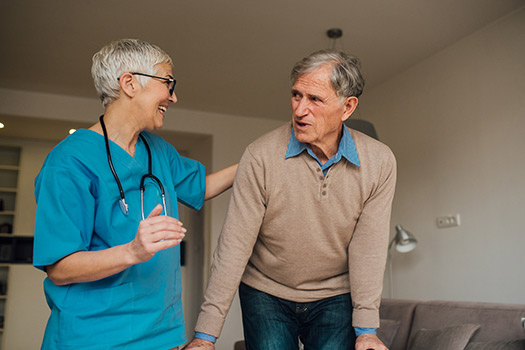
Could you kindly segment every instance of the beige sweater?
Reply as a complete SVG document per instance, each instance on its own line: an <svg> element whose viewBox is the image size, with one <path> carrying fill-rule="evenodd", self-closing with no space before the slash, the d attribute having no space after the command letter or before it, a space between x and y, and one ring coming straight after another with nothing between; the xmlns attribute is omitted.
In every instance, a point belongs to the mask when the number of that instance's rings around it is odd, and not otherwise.
<svg viewBox="0 0 525 350"><path fill-rule="evenodd" d="M389 236L391 205L394 193L396 174L395 158L387 146L357 131L350 130L356 146L361 168L343 158L329 169L325 178L317 161L305 152L295 157L284 159L292 129L288 124L263 136L248 146L240 162L226 219L214 256L209 283L195 330L219 337L232 301L241 280L249 286L277 297L298 302L309 302L350 292L354 301L353 322L354 327L379 328L379 309Z"/></svg>

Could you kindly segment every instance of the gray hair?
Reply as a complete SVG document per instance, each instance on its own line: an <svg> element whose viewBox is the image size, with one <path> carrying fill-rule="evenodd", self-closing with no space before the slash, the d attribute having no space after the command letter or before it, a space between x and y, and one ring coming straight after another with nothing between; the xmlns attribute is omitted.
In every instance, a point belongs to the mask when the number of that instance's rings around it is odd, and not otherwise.
<svg viewBox="0 0 525 350"><path fill-rule="evenodd" d="M104 107L115 101L119 96L120 87L118 79L124 72L138 72L153 75L157 73L156 65L166 63L172 65L172 60L169 55L157 46L138 39L122 39L113 42L105 46L93 56L92 75L95 87ZM144 87L148 82L147 77L137 76L139 83Z"/></svg>
<svg viewBox="0 0 525 350"><path fill-rule="evenodd" d="M348 97L354 96L358 97L362 94L365 82L361 72L360 62L358 58L352 55L348 55L343 52L332 50L322 50L313 53L296 63L291 72L292 85L302 75L316 71L322 66L329 64L332 68L331 75L331 82L337 96L339 96L341 101Z"/></svg>

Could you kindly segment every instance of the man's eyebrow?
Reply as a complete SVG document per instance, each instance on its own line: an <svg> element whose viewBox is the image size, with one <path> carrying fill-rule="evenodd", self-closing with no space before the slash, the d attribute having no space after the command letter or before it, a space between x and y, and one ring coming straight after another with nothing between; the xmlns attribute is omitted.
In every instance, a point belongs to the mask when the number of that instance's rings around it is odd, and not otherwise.
<svg viewBox="0 0 525 350"><path fill-rule="evenodd" d="M322 101L324 101L324 98L319 95L311 94L307 94L308 98L314 98L318 99Z"/></svg>

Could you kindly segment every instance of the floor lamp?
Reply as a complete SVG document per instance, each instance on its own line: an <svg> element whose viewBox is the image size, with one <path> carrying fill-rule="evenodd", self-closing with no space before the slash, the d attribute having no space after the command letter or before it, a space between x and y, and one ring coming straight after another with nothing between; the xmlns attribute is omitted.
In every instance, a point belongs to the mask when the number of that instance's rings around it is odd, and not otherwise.
<svg viewBox="0 0 525 350"><path fill-rule="evenodd" d="M388 251L388 257L389 279L389 298L393 298L392 273L392 257L391 250L393 245L397 251L401 253L407 253L415 249L417 244L417 241L413 234L407 231L400 225L395 225L396 233L394 237L389 244Z"/></svg>

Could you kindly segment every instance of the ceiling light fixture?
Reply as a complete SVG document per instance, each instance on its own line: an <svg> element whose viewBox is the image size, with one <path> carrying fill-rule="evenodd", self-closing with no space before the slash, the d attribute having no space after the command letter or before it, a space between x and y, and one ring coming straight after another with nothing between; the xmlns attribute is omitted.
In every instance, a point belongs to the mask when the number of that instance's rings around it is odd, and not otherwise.
<svg viewBox="0 0 525 350"><path fill-rule="evenodd" d="M342 29L338 28L332 28L327 31L326 34L332 41L330 49L336 49L336 46L337 40L341 38L343 34L343 33Z"/></svg>

